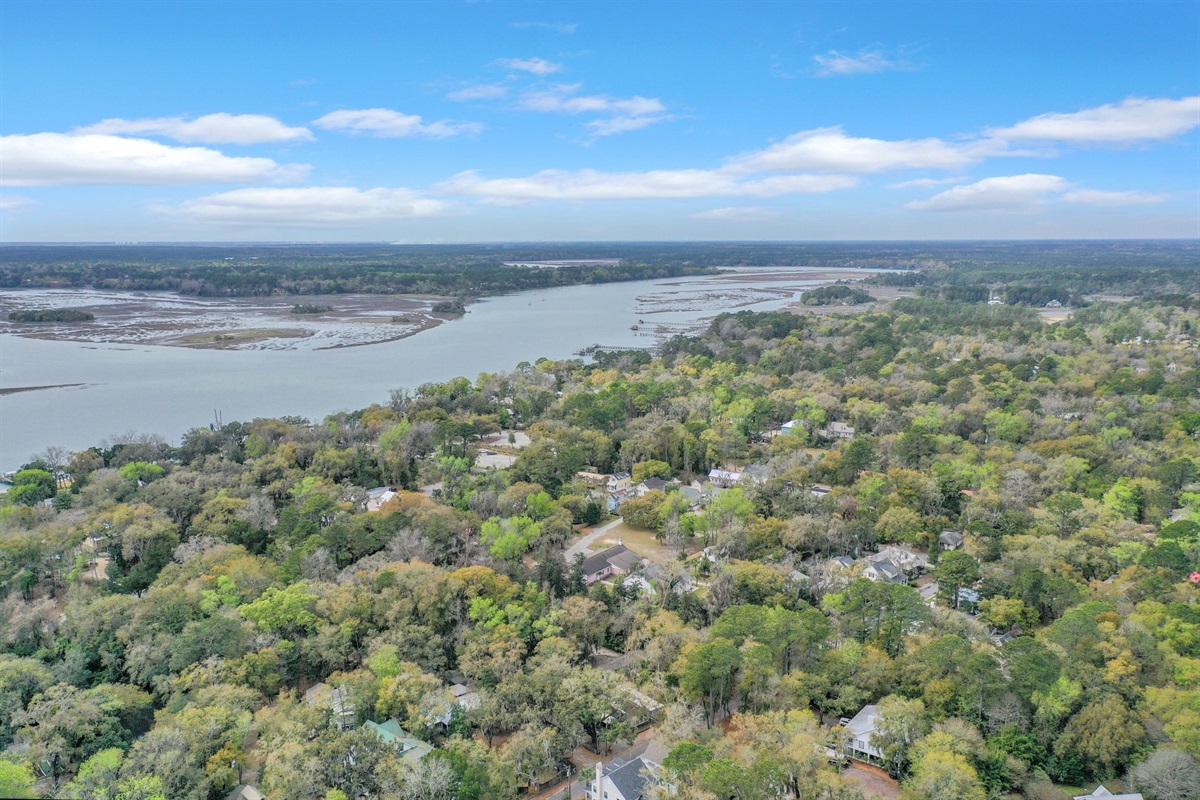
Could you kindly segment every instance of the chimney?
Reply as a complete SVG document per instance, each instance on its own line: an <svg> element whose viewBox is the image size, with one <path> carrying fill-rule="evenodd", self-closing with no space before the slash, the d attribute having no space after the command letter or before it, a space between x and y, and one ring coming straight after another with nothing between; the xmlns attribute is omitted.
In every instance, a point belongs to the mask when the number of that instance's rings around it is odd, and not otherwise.
<svg viewBox="0 0 1200 800"><path fill-rule="evenodd" d="M618 540L618 546L623 546L623 537L619 537Z"/></svg>
<svg viewBox="0 0 1200 800"><path fill-rule="evenodd" d="M603 761L597 761L595 768L595 784L594 797L598 800L603 797L602 792L603 766Z"/></svg>

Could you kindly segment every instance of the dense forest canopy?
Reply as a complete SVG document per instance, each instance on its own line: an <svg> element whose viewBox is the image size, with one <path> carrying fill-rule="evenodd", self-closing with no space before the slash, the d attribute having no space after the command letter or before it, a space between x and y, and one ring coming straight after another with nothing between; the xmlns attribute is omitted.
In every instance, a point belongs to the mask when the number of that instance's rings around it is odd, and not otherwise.
<svg viewBox="0 0 1200 800"><path fill-rule="evenodd" d="M650 796L851 800L863 796L842 756L865 758L898 778L904 800L1062 799L1105 784L1140 791L1147 800L1187 800L1200 782L1200 325L1195 273L1146 251L1146 263L1171 279L1129 302L1097 302L1049 325L1031 308L942 293L961 267L924 268L913 276L930 291L856 313L727 312L696 337L673 337L656 352L599 352L594 360L547 361L393 392L389 402L321 419L259 419L191 430L176 447L154 435L125 436L73 454L52 447L18 471L0 510L0 788L71 798L219 798L246 782L274 798L509 798L549 780L578 747L601 757L624 752L653 704L652 735L665 752ZM564 549L606 513L605 479L640 485L619 504L624 543L651 561L597 581ZM1081 275L1072 292L1125 291L1143 281L1115 243L1111 262L1010 274L1049 286L1049 275ZM366 723L393 721L430 751L411 759L383 741ZM873 755L858 751L847 724L866 707L874 708ZM946 245L942 253L989 252L1002 262L1021 245ZM354 702L313 702L305 691L323 685ZM934 258L935 246L896 245L905 259ZM570 248L527 249L520 257L570 258ZM829 246L826 257L858 260L856 245ZM509 467L476 466L499 451L513 457ZM885 580L877 551L902 575ZM1044 257L1070 261L1071 244Z"/></svg>

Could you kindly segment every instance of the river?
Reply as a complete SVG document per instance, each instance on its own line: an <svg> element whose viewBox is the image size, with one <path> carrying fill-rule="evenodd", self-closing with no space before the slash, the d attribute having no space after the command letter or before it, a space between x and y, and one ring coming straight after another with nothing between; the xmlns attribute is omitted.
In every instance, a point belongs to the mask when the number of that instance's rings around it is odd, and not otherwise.
<svg viewBox="0 0 1200 800"><path fill-rule="evenodd" d="M414 389L423 383L513 369L519 362L568 358L581 348L597 343L609 347L648 347L672 332L693 328L724 310L772 310L793 303L804 290L830 281L829 271L800 268L741 268L725 275L565 287L486 298L471 305L466 316L401 340L328 350L294 349L209 350L178 347L58 341L0 335L0 388L77 385L0 395L0 469L13 469L50 445L79 450L129 432L157 433L176 443L186 430L211 423L218 412L225 421L296 415L318 420L330 413L386 402L391 388Z"/></svg>

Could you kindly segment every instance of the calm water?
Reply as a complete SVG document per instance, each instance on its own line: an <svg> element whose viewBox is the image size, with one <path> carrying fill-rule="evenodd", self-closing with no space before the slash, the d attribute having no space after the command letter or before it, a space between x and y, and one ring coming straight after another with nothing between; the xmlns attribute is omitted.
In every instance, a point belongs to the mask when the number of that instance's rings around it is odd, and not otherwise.
<svg viewBox="0 0 1200 800"><path fill-rule="evenodd" d="M649 331L662 324L678 330L731 308L777 309L818 283L801 268L789 268L785 277L750 279L750 269L733 281L712 278L672 279L540 290L481 300L464 317L400 341L323 351L205 350L140 345L102 345L0 336L0 388L81 383L80 387L25 392L0 397L0 469L12 469L52 444L77 451L128 431L162 434L174 442L188 429L209 424L218 410L225 421L294 415L317 419L335 411L356 409L387 400L390 389L466 376L509 370L522 361L567 358L582 347L597 343L607 346L649 346L657 340Z"/></svg>

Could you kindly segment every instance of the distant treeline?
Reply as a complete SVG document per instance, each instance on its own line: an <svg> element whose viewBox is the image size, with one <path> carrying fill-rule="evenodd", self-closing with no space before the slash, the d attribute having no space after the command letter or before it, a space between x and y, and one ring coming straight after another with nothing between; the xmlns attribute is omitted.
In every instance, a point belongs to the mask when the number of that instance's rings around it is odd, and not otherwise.
<svg viewBox="0 0 1200 800"><path fill-rule="evenodd" d="M993 252L981 251L972 261L948 261L946 267L877 275L867 280L870 284L916 288L917 295L952 302L985 302L994 297L1009 305L1043 306L1057 301L1063 305L1084 306L1091 295L1186 297L1200 293L1200 245L1194 242L1097 242L1089 243L1062 243L995 245Z"/></svg>
<svg viewBox="0 0 1200 800"><path fill-rule="evenodd" d="M0 247L0 288L87 287L112 290L171 291L197 296L254 296L358 293L447 295L458 297L484 296L537 288L670 277L711 273L714 268L678 259L655 258L649 261L631 258L616 264L570 266L554 269L535 269L504 265L510 260L546 260L564 257L559 249L510 250L496 247L304 246L6 246ZM569 255L583 257L584 251L568 251Z"/></svg>
<svg viewBox="0 0 1200 800"><path fill-rule="evenodd" d="M92 313L73 308L54 308L48 309L19 311L8 313L9 321L26 323L41 322L73 322L94 321L95 317Z"/></svg>
<svg viewBox="0 0 1200 800"><path fill-rule="evenodd" d="M333 306L322 304L294 304L290 313L301 315L316 315L330 312L334 310Z"/></svg>
<svg viewBox="0 0 1200 800"><path fill-rule="evenodd" d="M851 305L872 302L872 297L868 292L858 287L854 287L843 284L837 284L806 291L802 297L802 304L812 306L839 305Z"/></svg>

